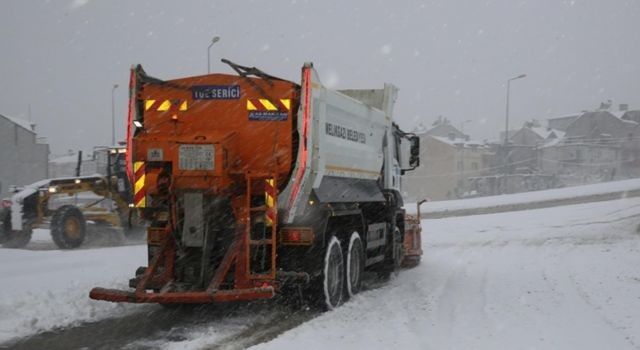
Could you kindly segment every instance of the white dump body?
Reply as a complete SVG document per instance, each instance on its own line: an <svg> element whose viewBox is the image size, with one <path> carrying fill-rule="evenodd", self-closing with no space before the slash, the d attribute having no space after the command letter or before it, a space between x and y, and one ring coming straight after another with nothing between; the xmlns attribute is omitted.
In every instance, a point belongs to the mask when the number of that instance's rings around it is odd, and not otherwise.
<svg viewBox="0 0 640 350"><path fill-rule="evenodd" d="M317 142L317 149L319 161L317 165L318 172L326 176L330 176L367 179L379 179L383 163L383 144L385 132L391 125L383 112L339 92L325 89L319 93L320 97L314 100L313 118L318 120L321 127L313 135ZM314 187L318 187L320 178L317 178Z"/></svg>
<svg viewBox="0 0 640 350"><path fill-rule="evenodd" d="M383 200L378 181L383 177L389 178L393 176L391 172L383 175L383 167L385 160L391 155L392 137L392 111L398 89L387 83L382 90L345 90L341 91L329 90L323 86L311 64L306 64L303 69L300 109L298 113L298 127L300 141L296 166L286 189L279 197L279 206L287 213L285 219L287 223L294 222L295 216L303 213L313 191L321 202L345 202Z"/></svg>

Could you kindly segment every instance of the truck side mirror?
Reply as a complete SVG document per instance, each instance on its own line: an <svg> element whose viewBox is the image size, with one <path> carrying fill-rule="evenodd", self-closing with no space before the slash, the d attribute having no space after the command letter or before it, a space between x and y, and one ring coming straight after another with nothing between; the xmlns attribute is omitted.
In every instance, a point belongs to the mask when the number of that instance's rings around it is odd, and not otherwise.
<svg viewBox="0 0 640 350"><path fill-rule="evenodd" d="M415 169L416 168L420 165L420 138L417 136L413 136L409 139L410 143L410 158L409 163L411 167Z"/></svg>
<svg viewBox="0 0 640 350"><path fill-rule="evenodd" d="M400 149L401 151L399 157L402 172L413 170L419 166L419 137L414 135L405 135L400 141Z"/></svg>

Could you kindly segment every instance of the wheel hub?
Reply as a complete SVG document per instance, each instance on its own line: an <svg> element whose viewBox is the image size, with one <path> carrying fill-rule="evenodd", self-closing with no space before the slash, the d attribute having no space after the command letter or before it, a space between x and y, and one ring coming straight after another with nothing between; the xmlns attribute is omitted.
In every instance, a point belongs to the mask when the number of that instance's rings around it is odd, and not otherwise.
<svg viewBox="0 0 640 350"><path fill-rule="evenodd" d="M75 239L81 238L80 237L80 224L77 218L70 217L72 218L67 218L64 225L66 235L70 238Z"/></svg>

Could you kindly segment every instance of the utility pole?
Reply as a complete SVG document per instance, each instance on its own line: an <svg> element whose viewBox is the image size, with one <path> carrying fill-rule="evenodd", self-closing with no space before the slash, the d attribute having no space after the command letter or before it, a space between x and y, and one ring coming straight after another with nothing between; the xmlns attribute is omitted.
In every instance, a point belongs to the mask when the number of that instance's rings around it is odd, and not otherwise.
<svg viewBox="0 0 640 350"><path fill-rule="evenodd" d="M115 90L120 86L118 84L114 84L112 88L111 99L111 103L112 123L112 134L111 145L115 147L115 101L114 94Z"/></svg>
<svg viewBox="0 0 640 350"><path fill-rule="evenodd" d="M508 158L509 150L509 113L510 91L510 82L513 80L524 78L526 77L526 74L522 74L515 77L513 77L507 80L506 95L506 105L505 128L505 134L503 151L504 153L503 157L504 169L504 178L505 178L503 190L506 192L506 179L509 172Z"/></svg>
<svg viewBox="0 0 640 350"><path fill-rule="evenodd" d="M214 36L211 41L211 42L208 47L207 52L207 65L208 65L207 69L207 73L210 74L210 50L213 45L220 40L220 37L218 36Z"/></svg>

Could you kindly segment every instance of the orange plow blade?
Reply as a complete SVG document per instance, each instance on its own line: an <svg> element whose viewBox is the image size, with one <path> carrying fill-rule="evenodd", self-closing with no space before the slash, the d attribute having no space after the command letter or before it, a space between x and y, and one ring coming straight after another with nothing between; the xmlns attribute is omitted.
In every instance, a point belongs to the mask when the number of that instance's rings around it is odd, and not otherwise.
<svg viewBox="0 0 640 350"><path fill-rule="evenodd" d="M421 217L420 205L428 200L422 200L417 203L417 211L416 215L406 215L405 220L404 248L405 254L402 263L402 267L414 267L419 265L423 253L421 236L422 230L420 223Z"/></svg>

